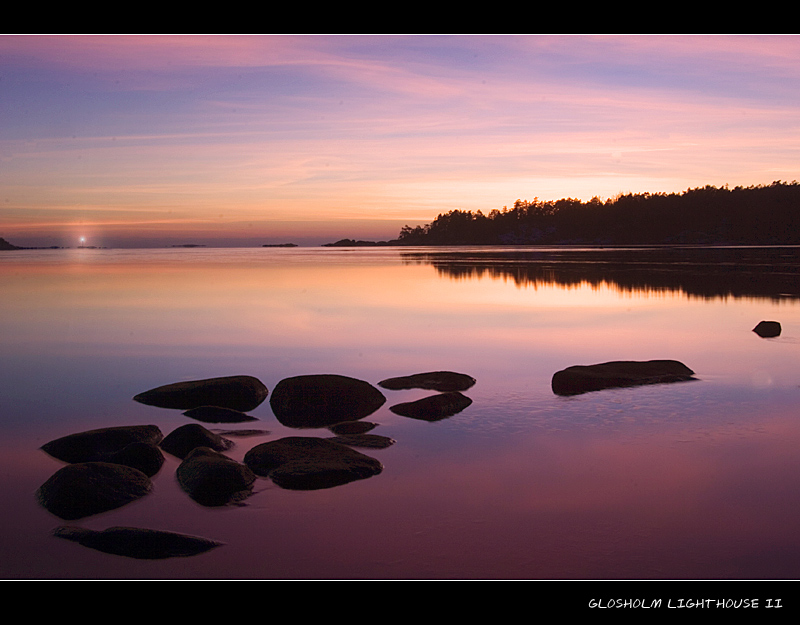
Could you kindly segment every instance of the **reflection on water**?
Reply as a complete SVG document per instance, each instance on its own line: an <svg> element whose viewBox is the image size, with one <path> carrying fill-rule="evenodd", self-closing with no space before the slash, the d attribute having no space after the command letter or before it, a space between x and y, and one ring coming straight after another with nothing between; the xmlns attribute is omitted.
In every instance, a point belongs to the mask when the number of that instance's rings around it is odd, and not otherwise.
<svg viewBox="0 0 800 625"><path fill-rule="evenodd" d="M471 253L418 251L402 254L406 262L431 263L440 274L456 279L472 279L486 276L511 280L519 286L535 286L558 285L569 287L586 283L594 286L608 284L619 290L633 292L672 291L703 298L752 297L771 299L800 298L800 247L660 247L633 248L581 248L505 249L477 250Z"/></svg>
<svg viewBox="0 0 800 625"><path fill-rule="evenodd" d="M800 551L794 538L800 517L800 424L800 313L797 248L653 249L464 248L31 251L0 256L0 323L3 432L2 497L7 516L0 575L11 578L791 578L800 577ZM233 506L205 507L187 495L176 476L181 460L167 453L151 493L123 507L74 522L84 530L139 527L210 539L222 545L189 558L142 560L98 551L51 534L64 523L36 503L34 492L64 464L38 449L49 440L100 427L153 424L166 434L198 420L234 444L223 454L239 463L257 446L292 437L337 438L379 462L383 469L366 478L320 490L288 490L260 475L246 499ZM360 421L295 428L279 420L270 401L282 380L315 374L347 376L375 385L416 372L462 371L477 382L464 391L399 387ZM132 401L137 393L169 383L241 375L258 377L269 390L268 399L247 413L248 420L205 410L197 417ZM697 382L612 389L572 396L555 396L550 387L553 374L574 364L675 359L694 370ZM764 339L751 331L760 320L779 320L782 334ZM412 405L429 418L409 418L396 408Z"/></svg>

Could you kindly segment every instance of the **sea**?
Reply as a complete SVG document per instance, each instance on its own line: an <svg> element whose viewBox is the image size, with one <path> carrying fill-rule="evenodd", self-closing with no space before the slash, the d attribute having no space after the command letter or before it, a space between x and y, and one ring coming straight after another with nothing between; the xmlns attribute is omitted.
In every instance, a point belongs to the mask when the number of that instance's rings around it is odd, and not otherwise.
<svg viewBox="0 0 800 625"><path fill-rule="evenodd" d="M749 580L800 579L800 247L462 247L65 249L0 251L0 492L4 529L0 536L0 578L16 580ZM385 404L363 420L394 443L381 449L358 449L383 464L379 474L334 487L292 491L259 476L249 497L226 506L204 506L190 498L175 478L181 460L167 454L149 495L114 510L65 522L38 503L36 490L66 464L44 453L41 445L69 434L113 426L155 424L166 435L193 420L178 410L153 407L132 400L140 392L169 383L235 375L257 376L271 392L286 377L333 373L369 382L385 395ZM223 543L197 556L147 559L105 553L58 537L52 531L65 525L97 530L120 526L178 532ZM566 397L552 392L552 375L575 364L676 359L696 373L691 381L599 390ZM435 393L425 389L387 390L377 386L384 378L448 370L475 377L466 409L435 421L398 415L391 408ZM290 436L332 437L327 427L291 428L278 422L267 398L245 423L202 424L235 443L226 454L239 463L253 446ZM752 330L762 319L781 323L780 335L763 338Z"/></svg>

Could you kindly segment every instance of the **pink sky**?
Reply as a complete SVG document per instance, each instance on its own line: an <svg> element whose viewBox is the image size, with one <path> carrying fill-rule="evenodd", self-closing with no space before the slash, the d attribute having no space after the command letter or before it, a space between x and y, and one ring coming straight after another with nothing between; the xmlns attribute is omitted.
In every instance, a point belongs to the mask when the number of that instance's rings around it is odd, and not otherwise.
<svg viewBox="0 0 800 625"><path fill-rule="evenodd" d="M123 246L189 243L252 245L290 241L311 245L343 238L391 239L403 225L429 223L439 214L456 208L487 211L524 199L613 197L620 192L676 192L707 184L752 185L797 180L800 169L800 37L791 36L1 36L0 41L0 136L1 236L21 245L75 245L83 235L89 244Z"/></svg>

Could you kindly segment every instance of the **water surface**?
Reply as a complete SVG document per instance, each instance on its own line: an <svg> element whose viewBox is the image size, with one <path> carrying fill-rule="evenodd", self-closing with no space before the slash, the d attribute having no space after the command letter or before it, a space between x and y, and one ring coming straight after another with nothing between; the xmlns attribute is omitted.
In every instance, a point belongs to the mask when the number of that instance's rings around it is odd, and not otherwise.
<svg viewBox="0 0 800 625"><path fill-rule="evenodd" d="M0 255L0 303L3 531L0 573L4 578L344 578L723 579L800 577L800 457L800 308L798 248L636 248L376 248L198 249L150 250L27 250ZM471 406L446 420L430 423L394 415L391 405L425 396L428 391L384 391L388 402L366 420L379 423L374 432L397 440L389 449L361 450L384 463L381 475L334 488L307 492L285 491L263 478L242 506L203 508L180 490L174 475L179 461L168 455L151 495L117 510L72 523L92 529L126 525L188 533L226 542L225 546L192 558L142 561L97 552L51 536L52 529L65 523L35 503L34 491L63 464L38 449L49 440L75 432L114 425L157 424L165 434L191 420L179 413L132 402L134 394L165 383L226 375L255 375L271 389L286 376L332 372L370 381L431 370L454 370L476 377ZM696 382L612 390L558 398L549 388L553 373L572 364L675 358L696 371ZM291 430L278 423L266 402L250 413L259 421L209 428L262 430L237 441L229 455L240 461L252 445L289 435L329 436L327 429ZM778 339L761 339L750 330L762 319L780 320L784 330Z"/></svg>

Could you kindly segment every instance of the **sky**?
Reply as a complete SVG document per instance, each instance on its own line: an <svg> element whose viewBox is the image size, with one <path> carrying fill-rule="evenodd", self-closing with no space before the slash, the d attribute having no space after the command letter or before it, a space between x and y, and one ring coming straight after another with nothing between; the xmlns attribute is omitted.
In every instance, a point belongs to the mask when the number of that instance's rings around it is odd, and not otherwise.
<svg viewBox="0 0 800 625"><path fill-rule="evenodd" d="M704 185L748 186L800 179L800 36L523 35L519 36L256 35L250 36L28 36L0 35L0 237L18 245L90 245L124 247L196 244L246 246L292 242L310 246L346 238L380 240L396 238L402 226L431 223L438 214L457 209L488 212L524 199L612 198L621 193L678 192Z"/></svg>

